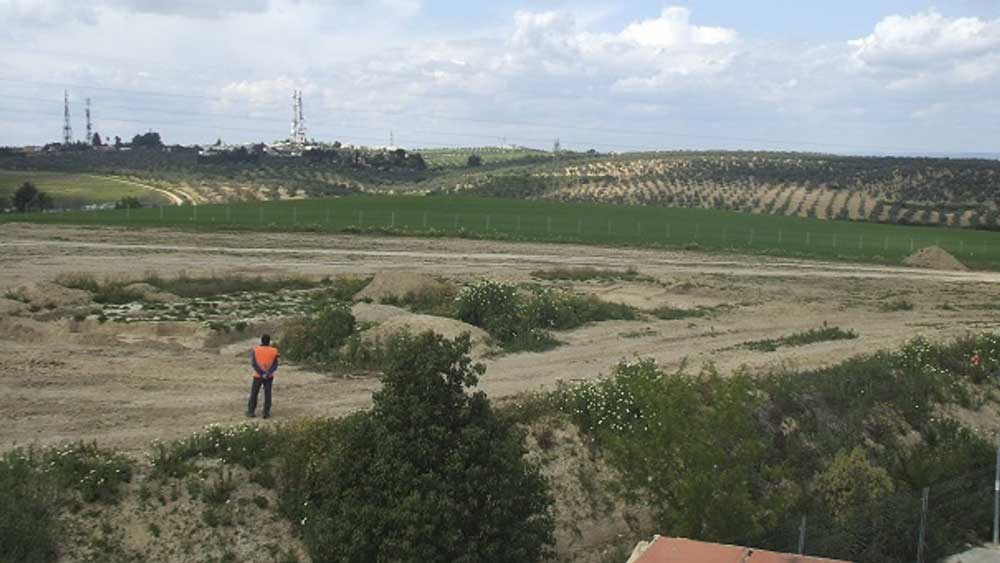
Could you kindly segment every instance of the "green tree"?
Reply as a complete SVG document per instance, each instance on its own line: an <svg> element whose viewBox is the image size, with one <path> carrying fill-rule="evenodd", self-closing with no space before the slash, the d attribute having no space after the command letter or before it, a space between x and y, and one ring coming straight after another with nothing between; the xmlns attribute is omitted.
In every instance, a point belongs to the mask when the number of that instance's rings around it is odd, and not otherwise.
<svg viewBox="0 0 1000 563"><path fill-rule="evenodd" d="M850 451L839 451L828 468L816 477L816 489L836 519L841 522L845 522L857 516L886 496L892 493L894 489L893 481L885 469L872 465L861 447L856 447Z"/></svg>
<svg viewBox="0 0 1000 563"><path fill-rule="evenodd" d="M477 167L481 166L483 162L482 157L476 154L470 154L467 160L467 167Z"/></svg>
<svg viewBox="0 0 1000 563"><path fill-rule="evenodd" d="M104 145L102 139L99 134L95 132L92 137L91 142L92 146L96 147L100 147Z"/></svg>
<svg viewBox="0 0 1000 563"><path fill-rule="evenodd" d="M305 517L305 538L314 562L459 562L528 563L542 560L552 540L553 525L546 483L536 468L524 462L523 436L508 422L497 417L483 392L468 393L477 383L485 368L469 359L470 340L466 335L452 342L430 332L397 340L387 362L382 389L373 395L373 411L353 420L336 455L325 459Z"/></svg>
<svg viewBox="0 0 1000 563"><path fill-rule="evenodd" d="M137 209L142 207L142 203L137 197L131 196L123 196L119 201L115 203L115 209Z"/></svg>
<svg viewBox="0 0 1000 563"><path fill-rule="evenodd" d="M163 145L159 132L150 131L140 135L133 136L132 145L135 148L160 149L164 146Z"/></svg>
<svg viewBox="0 0 1000 563"><path fill-rule="evenodd" d="M16 211L23 212L39 211L52 208L53 206L53 201L46 193L42 192L31 182L24 182L16 191L13 198L13 205Z"/></svg>

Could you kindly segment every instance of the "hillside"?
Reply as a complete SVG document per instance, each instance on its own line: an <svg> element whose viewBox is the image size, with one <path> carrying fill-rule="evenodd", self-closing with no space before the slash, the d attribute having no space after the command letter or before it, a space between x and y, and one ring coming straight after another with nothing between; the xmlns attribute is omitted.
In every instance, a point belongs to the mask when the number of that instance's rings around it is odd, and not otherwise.
<svg viewBox="0 0 1000 563"><path fill-rule="evenodd" d="M172 192L199 203L292 198L359 193L449 192L509 197L733 210L748 213L921 225L996 228L1000 219L1000 160L838 156L806 153L734 152L672 152L611 155L565 152L556 159L544 151L484 147L410 152L346 148L326 150L306 157L290 158L266 155L201 157L194 150L150 151L141 150L0 155L0 170L80 172L118 176ZM482 165L468 166L469 155L480 155Z"/></svg>

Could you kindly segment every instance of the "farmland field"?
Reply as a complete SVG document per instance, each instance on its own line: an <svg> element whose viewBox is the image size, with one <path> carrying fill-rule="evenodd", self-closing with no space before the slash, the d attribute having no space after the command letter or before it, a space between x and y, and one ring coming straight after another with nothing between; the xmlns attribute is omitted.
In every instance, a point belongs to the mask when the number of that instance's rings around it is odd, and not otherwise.
<svg viewBox="0 0 1000 563"><path fill-rule="evenodd" d="M136 197L147 204L155 205L169 203L170 199L154 191L116 179L86 174L70 174L54 172L28 171L12 171L0 170L0 200L11 197L17 188L25 182L32 182L42 191L48 193L54 200L57 207L77 207L84 204L98 204L115 202L126 196Z"/></svg>
<svg viewBox="0 0 1000 563"><path fill-rule="evenodd" d="M426 236L453 236L508 240L585 243L601 245L691 249L897 264L915 251L930 246L941 246L971 268L1000 270L1000 234L988 231L907 226L748 214L726 211L523 200L461 196L358 196L294 201L227 204L100 211L0 216L0 222L24 221L44 223L146 227L165 227L205 230L290 231L391 233Z"/></svg>

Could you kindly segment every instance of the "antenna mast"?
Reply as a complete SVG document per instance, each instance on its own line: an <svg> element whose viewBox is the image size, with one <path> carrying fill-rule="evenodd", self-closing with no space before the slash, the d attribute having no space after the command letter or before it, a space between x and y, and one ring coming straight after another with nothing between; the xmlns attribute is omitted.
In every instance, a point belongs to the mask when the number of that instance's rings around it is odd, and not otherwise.
<svg viewBox="0 0 1000 563"><path fill-rule="evenodd" d="M299 89L297 100L297 108L298 134L298 141L301 145L306 143L306 129L303 108L302 93Z"/></svg>
<svg viewBox="0 0 1000 563"><path fill-rule="evenodd" d="M68 145L72 143L72 130L70 120L70 115L68 97L68 91L64 90L64 115L63 138L63 144Z"/></svg>
<svg viewBox="0 0 1000 563"><path fill-rule="evenodd" d="M86 137L84 142L88 144L92 143L93 139L93 130L91 118L91 100L88 96L86 99L86 107L85 111L86 121Z"/></svg>

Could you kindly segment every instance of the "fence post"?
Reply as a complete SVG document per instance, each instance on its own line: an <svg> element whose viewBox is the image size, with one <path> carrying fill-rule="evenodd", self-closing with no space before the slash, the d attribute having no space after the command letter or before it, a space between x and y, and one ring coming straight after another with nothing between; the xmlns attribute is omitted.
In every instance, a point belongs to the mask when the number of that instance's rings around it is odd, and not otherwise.
<svg viewBox="0 0 1000 563"><path fill-rule="evenodd" d="M642 233L642 227L641 222L637 222L637 236L641 237Z"/></svg>
<svg viewBox="0 0 1000 563"><path fill-rule="evenodd" d="M394 228L395 226L395 218L396 214L395 211L392 211L391 214L391 221L390 228Z"/></svg>
<svg viewBox="0 0 1000 563"><path fill-rule="evenodd" d="M126 219L130 221L131 209L130 207L126 207Z"/></svg>
<svg viewBox="0 0 1000 563"><path fill-rule="evenodd" d="M724 247L727 239L727 232L728 228L724 226L722 233L722 244Z"/></svg>
<svg viewBox="0 0 1000 563"><path fill-rule="evenodd" d="M550 234L551 234L551 216L547 216L547 233Z"/></svg>
<svg viewBox="0 0 1000 563"><path fill-rule="evenodd" d="M778 244L780 245L782 244L783 234L781 230L779 230L778 235Z"/></svg>
<svg viewBox="0 0 1000 563"><path fill-rule="evenodd" d="M363 224L364 219L363 210L359 210L359 227L364 225Z"/></svg>
<svg viewBox="0 0 1000 563"><path fill-rule="evenodd" d="M668 222L665 226L665 234L666 238L670 239L670 225Z"/></svg>
<svg viewBox="0 0 1000 563"><path fill-rule="evenodd" d="M485 224L487 232L490 228L491 223L491 219L490 215L487 215L486 218L486 222Z"/></svg>
<svg viewBox="0 0 1000 563"><path fill-rule="evenodd" d="M863 250L864 244L864 235L862 234L860 235L859 236L859 250Z"/></svg>
<svg viewBox="0 0 1000 563"><path fill-rule="evenodd" d="M754 229L752 229L750 231L748 247L753 245L754 235Z"/></svg>
<svg viewBox="0 0 1000 563"><path fill-rule="evenodd" d="M696 224L694 234L694 238L696 241L699 237L700 231L700 224Z"/></svg>
<svg viewBox="0 0 1000 563"><path fill-rule="evenodd" d="M577 231L579 236L580 235L582 234L582 218L578 218Z"/></svg>
<svg viewBox="0 0 1000 563"><path fill-rule="evenodd" d="M521 216L517 214L516 227L517 232L520 232L521 230Z"/></svg>
<svg viewBox="0 0 1000 563"><path fill-rule="evenodd" d="M231 206L227 205L226 210L226 222L229 223L231 222Z"/></svg>
<svg viewBox="0 0 1000 563"><path fill-rule="evenodd" d="M912 253L914 250L914 241L912 237L910 239L910 252Z"/></svg>
<svg viewBox="0 0 1000 563"><path fill-rule="evenodd" d="M453 230L458 230L459 218L460 217L456 214L453 219Z"/></svg>
<svg viewBox="0 0 1000 563"><path fill-rule="evenodd" d="M293 214L292 212L293 218L293 225L297 225L297 207L294 207L293 205Z"/></svg>
<svg viewBox="0 0 1000 563"><path fill-rule="evenodd" d="M884 239L883 247L883 251L887 252L888 248L888 236L885 236Z"/></svg>
<svg viewBox="0 0 1000 563"><path fill-rule="evenodd" d="M259 204L259 223L263 225L264 217L264 213L263 206Z"/></svg>
<svg viewBox="0 0 1000 563"><path fill-rule="evenodd" d="M607 231L608 235L611 235L612 231L612 223L610 219L608 221L607 227Z"/></svg>
<svg viewBox="0 0 1000 563"><path fill-rule="evenodd" d="M331 210L328 208L327 207L326 214L326 223L329 224L331 223Z"/></svg>
<svg viewBox="0 0 1000 563"><path fill-rule="evenodd" d="M921 515L918 546L917 553L917 563L924 563L924 548L926 529L926 524L928 505L929 491L929 487L925 487L922 494Z"/></svg>
<svg viewBox="0 0 1000 563"><path fill-rule="evenodd" d="M833 248L836 249L837 245L837 236L835 232L832 236Z"/></svg>
<svg viewBox="0 0 1000 563"><path fill-rule="evenodd" d="M806 247L811 246L811 234L812 233L808 232L806 234Z"/></svg>
<svg viewBox="0 0 1000 563"><path fill-rule="evenodd" d="M993 542L994 546L1000 545L1000 433L998 433L997 440L997 454L994 487L994 511L993 534Z"/></svg>
<svg viewBox="0 0 1000 563"><path fill-rule="evenodd" d="M806 528L807 522L807 516L803 515L801 519L799 530L798 549L797 553L800 555L804 555L805 541Z"/></svg>
<svg viewBox="0 0 1000 563"><path fill-rule="evenodd" d="M193 221L197 222L197 205L192 204L192 209L193 213L192 217Z"/></svg>
<svg viewBox="0 0 1000 563"><path fill-rule="evenodd" d="M427 212L424 212L422 218L422 226L425 230L427 227Z"/></svg>
<svg viewBox="0 0 1000 563"><path fill-rule="evenodd" d="M164 209L162 205L160 206L159 207L159 219L162 221L164 218Z"/></svg>

